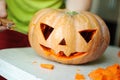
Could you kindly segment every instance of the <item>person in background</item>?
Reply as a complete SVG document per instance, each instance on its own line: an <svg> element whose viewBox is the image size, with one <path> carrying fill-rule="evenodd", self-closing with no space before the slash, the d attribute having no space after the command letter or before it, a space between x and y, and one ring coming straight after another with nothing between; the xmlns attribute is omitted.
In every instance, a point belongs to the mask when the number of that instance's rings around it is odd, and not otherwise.
<svg viewBox="0 0 120 80"><path fill-rule="evenodd" d="M53 8L57 9L60 8L60 9L64 8L68 9L72 11L76 11L78 12L82 10L90 10L91 5L92 1L93 0L21 0L23 1L19 0L0 0L0 18L6 18L12 20L14 22L16 26L15 26L14 30L8 30L7 28L2 25L0 25L0 49L10 48L23 47L30 47L28 39L28 34L27 36L28 30L28 26L30 21L32 17L37 11L42 9L45 8Z"/></svg>

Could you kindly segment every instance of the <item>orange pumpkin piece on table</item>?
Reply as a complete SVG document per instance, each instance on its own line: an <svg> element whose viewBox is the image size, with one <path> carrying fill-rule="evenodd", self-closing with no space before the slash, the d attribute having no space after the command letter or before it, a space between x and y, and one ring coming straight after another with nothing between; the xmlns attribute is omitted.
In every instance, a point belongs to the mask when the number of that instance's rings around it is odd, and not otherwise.
<svg viewBox="0 0 120 80"><path fill-rule="evenodd" d="M85 78L83 74L77 73L76 72L75 79L76 80L85 80Z"/></svg>
<svg viewBox="0 0 120 80"><path fill-rule="evenodd" d="M46 8L48 9L43 9L37 12L33 17L30 23L29 28L29 41L31 45L32 48L41 56L47 59L51 60L65 64L81 64L93 61L97 59L103 54L107 47L109 43L110 39L109 31L106 25L102 19L96 15L90 12L84 11L82 11L79 13L72 11L71 11L64 9L54 9Z"/></svg>
<svg viewBox="0 0 120 80"><path fill-rule="evenodd" d="M40 64L40 65L42 68L51 69L51 70L54 69L54 65L52 64Z"/></svg>
<svg viewBox="0 0 120 80"><path fill-rule="evenodd" d="M109 66L105 69L101 68L99 68L89 73L89 78L90 76L91 80L120 80L120 65L119 64L116 64Z"/></svg>

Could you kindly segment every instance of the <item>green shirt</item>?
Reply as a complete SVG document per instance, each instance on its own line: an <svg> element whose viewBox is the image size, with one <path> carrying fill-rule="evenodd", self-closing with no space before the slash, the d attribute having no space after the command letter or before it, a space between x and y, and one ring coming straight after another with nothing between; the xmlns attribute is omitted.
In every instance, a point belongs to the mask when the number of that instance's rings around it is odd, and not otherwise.
<svg viewBox="0 0 120 80"><path fill-rule="evenodd" d="M39 10L45 8L49 8L47 7L52 8L61 8L63 4L63 0L6 0L7 6L8 18L13 21L16 25L15 29L13 29L22 33L27 34L28 30L28 26L31 19L34 14Z"/></svg>

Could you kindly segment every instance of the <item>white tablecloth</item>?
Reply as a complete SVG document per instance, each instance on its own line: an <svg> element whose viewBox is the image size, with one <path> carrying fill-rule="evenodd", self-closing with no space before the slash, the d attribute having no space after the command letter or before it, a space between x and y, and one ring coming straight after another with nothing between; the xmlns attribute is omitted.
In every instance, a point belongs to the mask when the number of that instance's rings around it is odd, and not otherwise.
<svg viewBox="0 0 120 80"><path fill-rule="evenodd" d="M88 73L97 68L100 67L104 68L108 66L116 63L120 64L120 57L118 57L118 51L120 51L120 48L115 47L111 46L109 46L102 57L101 57L97 60L93 62L87 64L81 65L66 65L51 61L45 59L38 56L32 48L18 48L8 49L0 50L0 74L9 80L74 80L74 77L77 71L80 70L80 73L86 76L86 80L89 80L88 75ZM49 63L54 65L56 67L52 70L44 69L40 67L41 62L42 63Z"/></svg>

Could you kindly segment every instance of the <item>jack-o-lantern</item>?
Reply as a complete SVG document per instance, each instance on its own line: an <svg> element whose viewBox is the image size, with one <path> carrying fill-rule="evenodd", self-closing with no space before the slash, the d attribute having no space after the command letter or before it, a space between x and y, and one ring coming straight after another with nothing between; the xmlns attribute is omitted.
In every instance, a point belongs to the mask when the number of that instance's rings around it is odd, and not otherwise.
<svg viewBox="0 0 120 80"><path fill-rule="evenodd" d="M109 31L106 25L102 19L96 15L89 12L83 11L79 12L81 13L71 12L67 11L69 10L57 9L45 9L38 11L33 17L33 18L30 23L29 28L29 40L32 48L41 56L50 60L53 60L61 63L68 64L80 64L89 62L95 60L101 56L103 54L109 43L110 39Z"/></svg>

